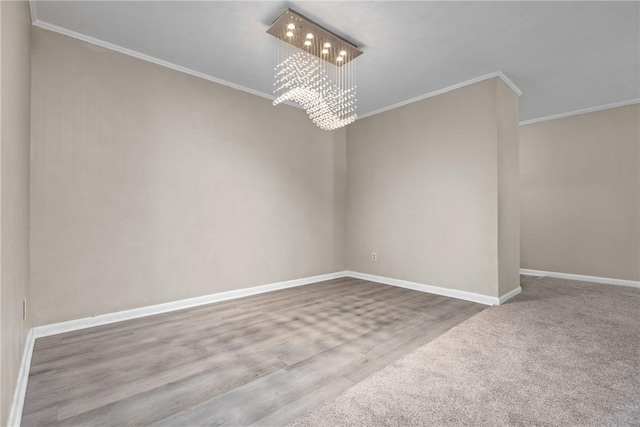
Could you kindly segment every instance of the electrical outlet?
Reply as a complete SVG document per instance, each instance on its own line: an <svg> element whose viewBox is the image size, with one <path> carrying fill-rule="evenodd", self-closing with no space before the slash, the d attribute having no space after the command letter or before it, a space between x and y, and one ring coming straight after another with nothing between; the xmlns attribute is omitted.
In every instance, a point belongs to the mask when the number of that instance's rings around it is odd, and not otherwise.
<svg viewBox="0 0 640 427"><path fill-rule="evenodd" d="M371 258L372 262L377 262L377 254L376 252L372 252L372 254Z"/></svg>
<svg viewBox="0 0 640 427"><path fill-rule="evenodd" d="M25 300L23 300L22 305L22 320L26 320L27 312L27 301Z"/></svg>

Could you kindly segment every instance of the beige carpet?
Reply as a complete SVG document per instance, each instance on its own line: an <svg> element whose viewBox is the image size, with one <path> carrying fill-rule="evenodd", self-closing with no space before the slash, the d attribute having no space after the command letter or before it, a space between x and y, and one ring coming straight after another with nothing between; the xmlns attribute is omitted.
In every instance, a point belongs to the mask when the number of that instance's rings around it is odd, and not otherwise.
<svg viewBox="0 0 640 427"><path fill-rule="evenodd" d="M332 401L292 424L298 426L371 426L388 425L401 426L486 425L621 426L640 425L640 289L547 278L543 278L524 288L523 293L502 306L489 308L457 326L433 341L357 384Z"/></svg>

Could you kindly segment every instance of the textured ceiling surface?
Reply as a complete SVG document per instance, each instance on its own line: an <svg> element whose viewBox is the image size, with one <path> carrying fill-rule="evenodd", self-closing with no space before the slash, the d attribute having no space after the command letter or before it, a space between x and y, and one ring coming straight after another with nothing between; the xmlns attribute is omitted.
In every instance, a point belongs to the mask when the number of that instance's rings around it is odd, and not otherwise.
<svg viewBox="0 0 640 427"><path fill-rule="evenodd" d="M274 59L274 39L265 32L284 9L290 7L357 44L365 52L358 60L358 84L359 114L364 115L404 101L500 70L521 89L520 117L522 121L633 100L640 98L640 2L316 2L152 2L39 1L32 3L38 23L58 27L122 47L269 95L272 91Z"/></svg>

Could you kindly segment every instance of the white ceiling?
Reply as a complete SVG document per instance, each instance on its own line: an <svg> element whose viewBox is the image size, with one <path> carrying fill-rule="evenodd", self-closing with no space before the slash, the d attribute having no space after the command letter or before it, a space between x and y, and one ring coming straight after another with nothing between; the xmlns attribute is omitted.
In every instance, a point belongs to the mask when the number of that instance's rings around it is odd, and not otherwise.
<svg viewBox="0 0 640 427"><path fill-rule="evenodd" d="M520 117L522 121L640 99L640 2L287 2L275 1L253 2L133 2L37 1L32 7L37 25L67 33L71 31L140 53L267 95L271 94L274 59L273 39L265 31L284 9L290 7L360 46L365 53L358 59L358 83L359 115L365 115L401 102L500 70L522 90Z"/></svg>

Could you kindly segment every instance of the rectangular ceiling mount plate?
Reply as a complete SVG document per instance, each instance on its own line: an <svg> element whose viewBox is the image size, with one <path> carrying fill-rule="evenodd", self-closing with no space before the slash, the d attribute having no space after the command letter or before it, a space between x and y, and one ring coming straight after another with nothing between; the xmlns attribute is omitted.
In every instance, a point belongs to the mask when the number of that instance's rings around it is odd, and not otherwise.
<svg viewBox="0 0 640 427"><path fill-rule="evenodd" d="M271 26L267 31L267 33L290 44L310 53L326 61L340 66L345 64L354 59L363 53L357 46L349 42L302 15L288 8ZM307 34L311 34L314 38L308 38ZM328 42L329 48L324 47ZM323 49L326 49L325 53L323 53ZM342 60L338 59L342 56Z"/></svg>

